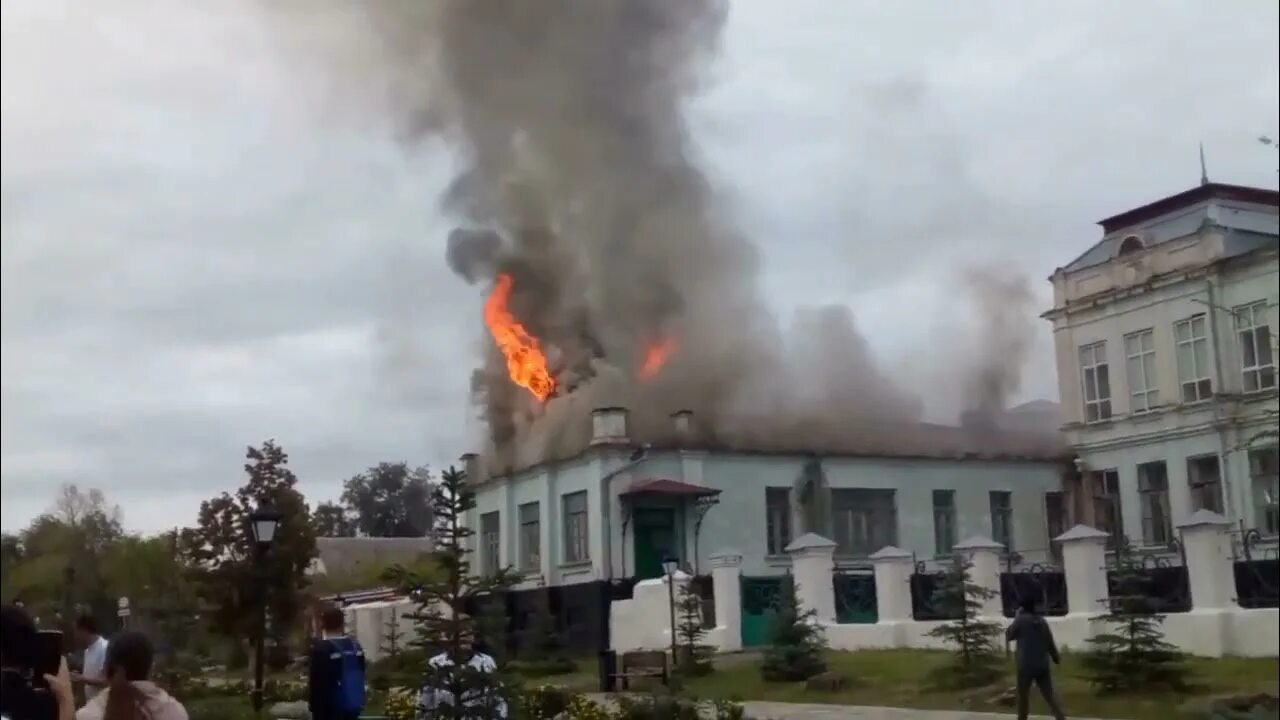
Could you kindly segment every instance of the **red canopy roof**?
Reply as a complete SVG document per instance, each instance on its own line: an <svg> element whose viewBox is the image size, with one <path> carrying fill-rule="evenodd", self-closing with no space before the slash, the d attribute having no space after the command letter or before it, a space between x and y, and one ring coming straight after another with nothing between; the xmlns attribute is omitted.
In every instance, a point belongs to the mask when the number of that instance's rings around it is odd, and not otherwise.
<svg viewBox="0 0 1280 720"><path fill-rule="evenodd" d="M620 494L626 496L645 494L691 497L707 497L720 494L720 490L669 479L652 479L639 482Z"/></svg>

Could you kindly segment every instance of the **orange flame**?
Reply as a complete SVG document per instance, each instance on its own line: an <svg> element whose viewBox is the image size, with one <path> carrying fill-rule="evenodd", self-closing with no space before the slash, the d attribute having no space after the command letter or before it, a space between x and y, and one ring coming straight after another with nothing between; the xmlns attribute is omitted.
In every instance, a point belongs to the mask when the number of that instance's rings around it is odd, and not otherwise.
<svg viewBox="0 0 1280 720"><path fill-rule="evenodd" d="M516 384L527 389L540 401L545 401L555 390L556 382L549 370L546 356L542 351L538 340L527 331L508 309L508 304L513 288L514 281L511 275L504 273L497 276L494 288L485 303L484 312L485 323L499 348L506 358L509 377Z"/></svg>
<svg viewBox="0 0 1280 720"><path fill-rule="evenodd" d="M644 360L638 372L638 377L643 380L648 380L655 376L661 371L676 349L675 338L667 337L658 342L651 344L647 347Z"/></svg>

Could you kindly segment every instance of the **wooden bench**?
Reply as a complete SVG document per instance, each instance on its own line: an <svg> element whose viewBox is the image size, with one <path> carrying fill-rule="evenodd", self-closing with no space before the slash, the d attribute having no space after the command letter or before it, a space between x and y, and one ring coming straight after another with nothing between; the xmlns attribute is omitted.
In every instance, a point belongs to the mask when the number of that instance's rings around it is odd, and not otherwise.
<svg viewBox="0 0 1280 720"><path fill-rule="evenodd" d="M668 685L668 663L666 651L636 651L621 654L619 671L615 673L614 678L621 681L622 689L629 690L631 678L658 678L664 686Z"/></svg>

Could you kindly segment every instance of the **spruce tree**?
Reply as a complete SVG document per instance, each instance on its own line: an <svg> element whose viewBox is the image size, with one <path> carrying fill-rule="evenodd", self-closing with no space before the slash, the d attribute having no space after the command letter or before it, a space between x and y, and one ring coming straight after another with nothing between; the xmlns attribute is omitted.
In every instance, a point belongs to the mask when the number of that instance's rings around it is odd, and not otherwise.
<svg viewBox="0 0 1280 720"><path fill-rule="evenodd" d="M1140 562L1122 550L1118 555L1119 562L1112 576L1113 590L1110 599L1109 612L1098 619L1107 627L1087 640L1090 648L1082 658L1086 676L1099 694L1119 693L1160 689L1178 691L1188 690L1189 669L1185 666L1185 656L1173 645L1165 641L1162 627L1164 616L1156 613L1145 587L1147 579Z"/></svg>
<svg viewBox="0 0 1280 720"><path fill-rule="evenodd" d="M712 668L711 660L712 648L704 643L707 632L704 626L702 617L703 603L702 597L695 591L692 582L688 582L681 588L676 608L678 617L677 636L679 655L675 668L677 672L689 678L704 675L710 672Z"/></svg>
<svg viewBox="0 0 1280 720"><path fill-rule="evenodd" d="M529 622L522 636L520 652L522 672L531 676L543 676L564 674L572 672L576 669L576 664L570 656L560 635L556 615L552 612L550 590L543 588L534 595L534 602L529 618Z"/></svg>
<svg viewBox="0 0 1280 720"><path fill-rule="evenodd" d="M392 578L415 601L416 609L412 616L418 635L415 643L428 649L428 656L441 653L450 661L442 667L427 666L423 684L462 702L444 702L422 715L428 720L487 720L503 717L499 709L506 706L509 693L496 673L483 672L467 665L472 660L474 643L481 637L476 622L468 613L470 609L502 596L514 583L514 575L507 569L496 570L485 575L473 575L468 544L475 531L462 524L466 513L475 507L474 495L468 486L463 472L451 467L433 489L435 573L422 574L399 566L390 571Z"/></svg>
<svg viewBox="0 0 1280 720"><path fill-rule="evenodd" d="M957 555L950 567L941 576L941 582L934 592L932 601L936 609L946 617L955 619L931 630L927 635L941 640L954 650L952 661L935 669L931 675L935 685L945 688L967 688L984 686L997 679L1001 674L998 640L1001 629L997 623L981 620L980 615L985 601L996 596L995 591L972 582L971 576L972 564L967 558Z"/></svg>
<svg viewBox="0 0 1280 720"><path fill-rule="evenodd" d="M399 614L396 608L392 607L388 619L384 624L380 648L385 657L394 659L401 654L403 634L399 626Z"/></svg>
<svg viewBox="0 0 1280 720"><path fill-rule="evenodd" d="M783 581L778 600L778 612L771 632L770 645L764 655L761 671L764 681L785 682L806 680L827 671L824 655L826 640L816 622L816 611L812 609L801 611L794 581L791 575L786 575Z"/></svg>

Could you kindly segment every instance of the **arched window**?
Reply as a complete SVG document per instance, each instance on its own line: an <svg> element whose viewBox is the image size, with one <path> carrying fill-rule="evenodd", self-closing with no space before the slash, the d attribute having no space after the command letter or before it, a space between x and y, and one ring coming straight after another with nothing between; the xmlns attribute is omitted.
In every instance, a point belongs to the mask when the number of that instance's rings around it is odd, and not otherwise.
<svg viewBox="0 0 1280 720"><path fill-rule="evenodd" d="M1142 251L1144 249L1144 245L1140 237L1136 235L1128 235L1120 243L1117 255L1122 256Z"/></svg>

